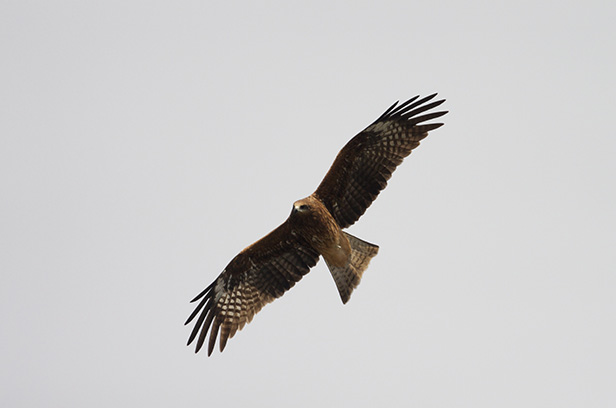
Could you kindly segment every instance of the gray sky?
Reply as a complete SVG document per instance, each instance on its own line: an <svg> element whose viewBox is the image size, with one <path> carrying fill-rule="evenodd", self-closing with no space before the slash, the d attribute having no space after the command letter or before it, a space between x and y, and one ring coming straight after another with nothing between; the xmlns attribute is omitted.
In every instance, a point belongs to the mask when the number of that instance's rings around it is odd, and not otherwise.
<svg viewBox="0 0 616 408"><path fill-rule="evenodd" d="M0 7L0 142L0 302L1 308L0 405L5 407L214 406L260 406L577 407L612 407L616 405L616 314L615 133L613 123L616 90L615 9L609 2L305 2L70 2L3 1ZM287 294L264 309L218 353L209 358L184 345L191 329L182 325L192 308L188 301L216 278L235 254L285 220L294 201L313 192L341 147L396 100L434 92L447 99L445 126L432 133L395 173L389 186L350 233L382 247L348 305L343 306L323 261Z"/></svg>

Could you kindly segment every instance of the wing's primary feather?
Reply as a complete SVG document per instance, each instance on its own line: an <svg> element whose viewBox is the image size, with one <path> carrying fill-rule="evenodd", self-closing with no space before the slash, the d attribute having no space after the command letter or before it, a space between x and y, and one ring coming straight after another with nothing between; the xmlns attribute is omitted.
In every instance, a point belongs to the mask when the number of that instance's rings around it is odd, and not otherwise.
<svg viewBox="0 0 616 408"><path fill-rule="evenodd" d="M348 142L340 152L326 175L314 194L318 198L323 202L341 228L345 228L356 222L386 186L393 172L429 132L443 125L442 123L420 124L444 115L447 111L441 111L419 115L442 104L444 99L428 103L437 95L433 94L418 100L417 96L401 104L396 103L389 108L373 123Z"/></svg>
<svg viewBox="0 0 616 408"><path fill-rule="evenodd" d="M233 259L216 280L191 301L201 300L185 324L189 323L197 316L197 320L188 341L189 345L197 338L196 353L200 350L204 343L208 332L211 328L208 345L208 355L212 354L219 331L220 333L220 352L224 349L228 339L249 322L262 307L281 296L306 274L318 262L319 254L300 237L292 233L289 224L285 222L265 237L245 249Z"/></svg>

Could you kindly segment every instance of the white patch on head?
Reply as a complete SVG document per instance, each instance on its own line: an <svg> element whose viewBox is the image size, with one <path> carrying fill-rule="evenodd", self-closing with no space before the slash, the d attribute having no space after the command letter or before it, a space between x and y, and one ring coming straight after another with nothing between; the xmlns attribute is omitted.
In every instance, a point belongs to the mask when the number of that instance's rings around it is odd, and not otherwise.
<svg viewBox="0 0 616 408"><path fill-rule="evenodd" d="M309 200L305 199L301 199L303 200L299 200L294 203L294 210L298 212L305 212L310 210L310 207Z"/></svg>

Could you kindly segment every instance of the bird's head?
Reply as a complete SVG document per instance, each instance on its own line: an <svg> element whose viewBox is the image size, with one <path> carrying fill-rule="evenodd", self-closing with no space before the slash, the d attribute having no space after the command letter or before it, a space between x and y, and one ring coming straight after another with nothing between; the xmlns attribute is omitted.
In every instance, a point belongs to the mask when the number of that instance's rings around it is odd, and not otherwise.
<svg viewBox="0 0 616 408"><path fill-rule="evenodd" d="M291 216L298 215L305 215L309 213L310 213L313 208L313 204L311 202L310 197L309 197L296 201L293 205Z"/></svg>

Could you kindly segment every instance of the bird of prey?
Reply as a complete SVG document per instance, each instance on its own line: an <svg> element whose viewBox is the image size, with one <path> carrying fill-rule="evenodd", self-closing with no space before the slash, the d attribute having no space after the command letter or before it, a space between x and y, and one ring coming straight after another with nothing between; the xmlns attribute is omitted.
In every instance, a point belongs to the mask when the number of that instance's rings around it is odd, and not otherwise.
<svg viewBox="0 0 616 408"><path fill-rule="evenodd" d="M357 286L372 257L378 253L378 247L342 231L356 222L385 187L393 172L429 132L444 124L424 122L446 115L446 111L424 113L442 104L444 100L433 101L435 94L420 99L419 95L399 105L395 103L374 122L348 142L340 152L319 186L313 194L294 203L289 217L277 228L236 255L218 277L190 302L200 301L185 324L198 317L188 341L188 346L197 338L195 353L200 350L210 329L208 356L212 354L217 337L220 332L219 348L222 353L227 342L267 304L280 297L314 267L321 255L332 275L343 303L348 301L352 292Z"/></svg>

